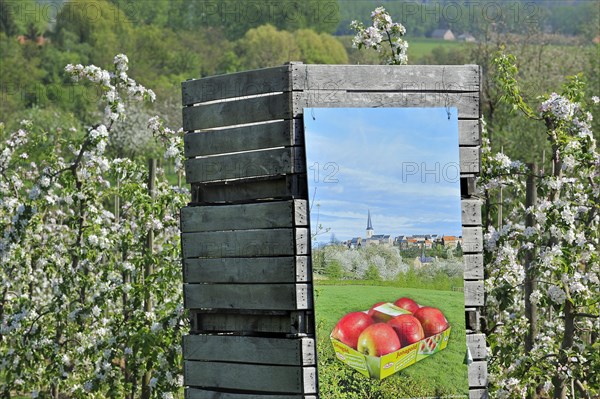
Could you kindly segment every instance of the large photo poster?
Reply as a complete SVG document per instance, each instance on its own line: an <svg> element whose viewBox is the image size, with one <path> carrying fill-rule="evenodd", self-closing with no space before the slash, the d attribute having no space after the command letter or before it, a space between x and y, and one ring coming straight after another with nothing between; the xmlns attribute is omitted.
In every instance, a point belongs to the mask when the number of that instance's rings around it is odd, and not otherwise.
<svg viewBox="0 0 600 399"><path fill-rule="evenodd" d="M326 398L468 398L464 302L457 111L453 108L306 108L304 118L307 160L317 343L321 397Z"/></svg>

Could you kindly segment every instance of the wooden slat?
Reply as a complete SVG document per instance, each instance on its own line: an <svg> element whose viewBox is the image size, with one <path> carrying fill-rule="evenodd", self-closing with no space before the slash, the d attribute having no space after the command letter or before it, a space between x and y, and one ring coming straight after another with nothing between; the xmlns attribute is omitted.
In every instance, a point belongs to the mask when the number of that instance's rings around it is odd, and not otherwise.
<svg viewBox="0 0 600 399"><path fill-rule="evenodd" d="M187 132L191 131L198 130L268 121L282 119L290 119L292 112L289 92L273 95L250 98L188 107L183 108L183 130Z"/></svg>
<svg viewBox="0 0 600 399"><path fill-rule="evenodd" d="M459 141L459 146L481 146L481 142L480 121L479 119L458 119Z"/></svg>
<svg viewBox="0 0 600 399"><path fill-rule="evenodd" d="M185 153L186 157L191 157L253 150L283 146L291 146L302 145L304 133L300 119L291 119L270 123L264 123L233 128L187 133L184 137ZM480 146L479 119L474 119L458 120L459 128L459 146Z"/></svg>
<svg viewBox="0 0 600 399"><path fill-rule="evenodd" d="M185 361L184 366L184 377L185 385L212 388L230 389L278 393L316 393L316 369L313 367L243 364L215 362L193 361Z"/></svg>
<svg viewBox="0 0 600 399"><path fill-rule="evenodd" d="M483 254L463 254L464 274L464 278L467 280L482 280L484 277Z"/></svg>
<svg viewBox="0 0 600 399"><path fill-rule="evenodd" d="M479 119L479 93L432 93L428 92L412 93L401 92L397 93L367 92L349 92L325 90L310 90L301 92L294 92L294 112L300 112L293 117L300 117L303 108L309 108L326 107L330 108L351 107L452 107L458 108L458 118L469 119Z"/></svg>
<svg viewBox="0 0 600 399"><path fill-rule="evenodd" d="M191 333L208 333L233 332L241 334L256 334L267 333L293 335L298 334L314 334L314 325L310 312L304 311L233 311L189 310L191 323Z"/></svg>
<svg viewBox="0 0 600 399"><path fill-rule="evenodd" d="M487 365L486 361L475 361L468 366L468 376L469 386L474 388L479 387L487 387Z"/></svg>
<svg viewBox="0 0 600 399"><path fill-rule="evenodd" d="M251 204L247 204L223 206L199 206L185 207L181 209L181 231L185 233L190 232L197 232L231 230L279 228L298 226L304 226L308 225L307 210L307 202L303 200L295 200L291 201L279 201Z"/></svg>
<svg viewBox="0 0 600 399"><path fill-rule="evenodd" d="M486 338L485 334L467 334L467 344L469 348L471 355L474 360L485 360L487 356L486 342Z"/></svg>
<svg viewBox="0 0 600 399"><path fill-rule="evenodd" d="M462 219L462 226L481 226L481 210L482 202L478 199L461 199Z"/></svg>
<svg viewBox="0 0 600 399"><path fill-rule="evenodd" d="M227 203L246 202L258 200L285 199L297 198L304 199L308 198L307 178L306 174L292 174L294 175L273 176L267 179L250 179L204 184L192 184L192 202L196 204L220 204Z"/></svg>
<svg viewBox="0 0 600 399"><path fill-rule="evenodd" d="M315 350L315 340L311 338L282 338L215 335L188 335L183 337L183 357L187 360L220 361L261 364L292 365L314 365L316 361Z"/></svg>
<svg viewBox="0 0 600 399"><path fill-rule="evenodd" d="M482 227L462 227L463 235L463 242L462 249L464 253L481 253L483 250L483 244Z"/></svg>
<svg viewBox="0 0 600 399"><path fill-rule="evenodd" d="M309 272L309 261L308 256L273 257L239 258L193 259L184 259L184 283L279 283L308 282L312 277Z"/></svg>
<svg viewBox="0 0 600 399"><path fill-rule="evenodd" d="M489 397L487 389L471 389L469 392L469 399L489 399Z"/></svg>
<svg viewBox="0 0 600 399"><path fill-rule="evenodd" d="M309 247L310 237L306 228L275 229L213 232L182 233L182 252L184 258L191 258L248 257L306 255Z"/></svg>
<svg viewBox="0 0 600 399"><path fill-rule="evenodd" d="M451 66L427 65L385 66L379 65L301 65L292 65L293 83L293 90L347 90L418 91L459 91L480 92L480 68L476 65L455 65Z"/></svg>
<svg viewBox="0 0 600 399"><path fill-rule="evenodd" d="M287 147L261 151L249 152L207 157L193 158L186 161L186 179L188 183L200 183L266 176L291 174L305 172L306 168L304 153L301 147ZM469 175L478 174L480 170L480 147L459 147L460 161L460 175Z"/></svg>
<svg viewBox="0 0 600 399"><path fill-rule="evenodd" d="M191 157L202 156L270 148L274 147L303 145L303 134L302 121L295 119L288 119L288 120L224 129L205 131L185 134L184 139L185 157Z"/></svg>
<svg viewBox="0 0 600 399"><path fill-rule="evenodd" d="M195 388L187 388L185 392L185 398L188 399L274 399L274 395L231 393ZM313 395L291 394L289 395L277 394L276 399L317 399L317 396Z"/></svg>
<svg viewBox="0 0 600 399"><path fill-rule="evenodd" d="M481 152L480 147L459 147L459 151L460 169L461 174L479 174L481 167Z"/></svg>
<svg viewBox="0 0 600 399"><path fill-rule="evenodd" d="M464 281L464 291L465 307L480 306L484 306L485 302L484 289L484 285L483 281Z"/></svg>
<svg viewBox="0 0 600 399"><path fill-rule="evenodd" d="M276 92L289 91L290 87L290 79L289 66L277 66L279 67L268 68L242 72L191 80L182 83L182 102L184 106L191 104L237 97L253 95Z"/></svg>
<svg viewBox="0 0 600 399"><path fill-rule="evenodd" d="M184 300L185 308L192 309L245 309L268 310L287 310L308 309L312 308L312 286L308 284L184 284Z"/></svg>
<svg viewBox="0 0 600 399"><path fill-rule="evenodd" d="M306 167L303 147L287 147L253 152L238 153L219 156L196 158L189 159L185 162L186 178L187 183L201 183L234 179L291 174L304 172Z"/></svg>

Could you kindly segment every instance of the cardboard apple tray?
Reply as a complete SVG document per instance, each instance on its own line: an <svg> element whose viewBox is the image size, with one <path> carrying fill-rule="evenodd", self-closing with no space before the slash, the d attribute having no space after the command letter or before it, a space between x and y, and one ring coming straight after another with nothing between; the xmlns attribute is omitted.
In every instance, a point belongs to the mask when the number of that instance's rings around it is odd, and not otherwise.
<svg viewBox="0 0 600 399"><path fill-rule="evenodd" d="M378 379L382 379L392 375L401 370L418 362L446 348L450 334L451 328L450 326L445 330L438 334L426 338L413 344L401 348L397 351L390 353L380 357L365 355L350 347L330 336L331 341L337 357L340 361L353 368L365 376ZM397 307L391 303L384 303L373 310L381 315L385 315L391 318L401 314L412 314L403 309Z"/></svg>

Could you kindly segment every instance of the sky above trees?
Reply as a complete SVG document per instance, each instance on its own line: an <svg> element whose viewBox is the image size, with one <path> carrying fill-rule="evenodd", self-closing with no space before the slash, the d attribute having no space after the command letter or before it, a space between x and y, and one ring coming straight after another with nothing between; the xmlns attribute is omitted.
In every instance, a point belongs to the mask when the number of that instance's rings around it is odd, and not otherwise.
<svg viewBox="0 0 600 399"><path fill-rule="evenodd" d="M433 108L315 108L304 110L309 192L312 205L311 220L313 231L318 212L318 221L340 240L365 235L368 211L370 210L375 234L430 234L461 235L458 135L457 109ZM328 242L329 233L321 237Z"/></svg>

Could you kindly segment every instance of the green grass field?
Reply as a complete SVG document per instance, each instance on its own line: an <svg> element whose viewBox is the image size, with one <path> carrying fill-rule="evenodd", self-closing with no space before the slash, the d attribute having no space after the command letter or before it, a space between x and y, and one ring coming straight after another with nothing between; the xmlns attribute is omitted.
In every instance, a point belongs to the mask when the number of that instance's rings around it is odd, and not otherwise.
<svg viewBox="0 0 600 399"><path fill-rule="evenodd" d="M461 51L473 44L456 41L447 41L439 39L409 37L405 38L409 44L407 56L408 55L409 64L419 63L423 58L431 55L434 49L440 47L446 49L453 49L457 51ZM339 36L337 37L344 45L349 55L349 64L380 64L379 55L374 51L362 51L352 48L352 36Z"/></svg>
<svg viewBox="0 0 600 399"><path fill-rule="evenodd" d="M448 41L440 39L422 38L408 38L406 39L409 43L408 54L409 63L412 60L419 60L426 56L430 55L435 47L441 47L445 49L452 49L460 51L470 45L464 42L454 41Z"/></svg>
<svg viewBox="0 0 600 399"><path fill-rule="evenodd" d="M402 288L385 286L335 285L325 285L317 283L315 292L317 329L317 345L319 360L319 379L321 395L325 398L354 399L376 398L385 399L394 399L424 397L468 396L467 367L463 364L466 350L463 294L458 292ZM420 304L437 307L444 312L452 328L450 339L447 348L381 381L367 378L337 360L328 336L339 319L348 312L368 309L376 302L392 302L403 296L411 297Z"/></svg>

